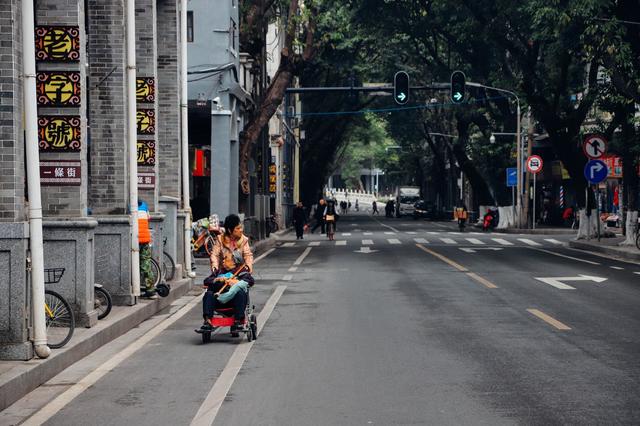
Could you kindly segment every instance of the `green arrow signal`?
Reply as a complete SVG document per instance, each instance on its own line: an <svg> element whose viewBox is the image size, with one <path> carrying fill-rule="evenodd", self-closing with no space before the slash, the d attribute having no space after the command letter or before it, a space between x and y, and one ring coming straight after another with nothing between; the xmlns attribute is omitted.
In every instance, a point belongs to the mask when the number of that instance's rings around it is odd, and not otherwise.
<svg viewBox="0 0 640 426"><path fill-rule="evenodd" d="M406 95L402 92L398 94L397 97L400 101L404 101L406 99Z"/></svg>
<svg viewBox="0 0 640 426"><path fill-rule="evenodd" d="M462 99L462 94L459 92L455 92L453 96L454 100L459 101Z"/></svg>

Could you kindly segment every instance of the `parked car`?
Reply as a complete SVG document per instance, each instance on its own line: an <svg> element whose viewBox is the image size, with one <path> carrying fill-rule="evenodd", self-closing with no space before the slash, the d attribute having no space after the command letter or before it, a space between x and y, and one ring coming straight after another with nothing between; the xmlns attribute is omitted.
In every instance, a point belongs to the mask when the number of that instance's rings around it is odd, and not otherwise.
<svg viewBox="0 0 640 426"><path fill-rule="evenodd" d="M418 219L422 218L431 220L435 220L435 210L433 204L424 200L420 200L414 204L414 210L413 215L414 219Z"/></svg>

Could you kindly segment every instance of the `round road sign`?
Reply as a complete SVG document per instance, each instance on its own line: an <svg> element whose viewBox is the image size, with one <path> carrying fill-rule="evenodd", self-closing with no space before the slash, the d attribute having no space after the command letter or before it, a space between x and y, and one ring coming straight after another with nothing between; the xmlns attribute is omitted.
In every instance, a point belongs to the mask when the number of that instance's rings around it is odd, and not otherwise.
<svg viewBox="0 0 640 426"><path fill-rule="evenodd" d="M599 135L589 135L584 139L583 146L583 150L586 156L592 159L598 159L604 156L607 150L607 140L603 136Z"/></svg>
<svg viewBox="0 0 640 426"><path fill-rule="evenodd" d="M538 173L542 170L543 166L543 161L541 157L537 155L533 155L529 157L528 157L526 161L526 167L529 172L533 174L537 174Z"/></svg>
<svg viewBox="0 0 640 426"><path fill-rule="evenodd" d="M584 171L584 175L587 180L590 184L597 184L603 181L607 178L608 174L608 169L607 164L600 160L590 160L585 166Z"/></svg>

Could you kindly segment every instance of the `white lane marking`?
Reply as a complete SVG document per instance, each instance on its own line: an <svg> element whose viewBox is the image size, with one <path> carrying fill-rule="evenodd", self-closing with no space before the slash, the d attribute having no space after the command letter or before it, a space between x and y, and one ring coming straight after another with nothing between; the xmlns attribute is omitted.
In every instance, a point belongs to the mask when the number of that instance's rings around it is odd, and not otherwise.
<svg viewBox="0 0 640 426"><path fill-rule="evenodd" d="M624 268L622 267L614 266L610 266L611 269L618 270L624 270Z"/></svg>
<svg viewBox="0 0 640 426"><path fill-rule="evenodd" d="M533 246L540 246L542 245L530 239L522 238L518 238L517 240L522 242L528 245Z"/></svg>
<svg viewBox="0 0 640 426"><path fill-rule="evenodd" d="M453 235L462 235L462 233L460 232L448 232L448 234Z"/></svg>
<svg viewBox="0 0 640 426"><path fill-rule="evenodd" d="M513 245L514 244L504 239L498 238L492 238L492 240L502 245L509 246Z"/></svg>
<svg viewBox="0 0 640 426"><path fill-rule="evenodd" d="M439 232L428 231L427 233L431 235L438 235L441 233Z"/></svg>
<svg viewBox="0 0 640 426"><path fill-rule="evenodd" d="M275 248L271 248L261 255L257 257L254 261L255 264L270 254L274 251L275 251Z"/></svg>
<svg viewBox="0 0 640 426"><path fill-rule="evenodd" d="M363 235L368 236L370 236L374 234L371 232L364 232Z"/></svg>
<svg viewBox="0 0 640 426"><path fill-rule="evenodd" d="M376 219L376 222L378 222L378 224L391 230L397 233L400 232L399 230L393 227L383 223Z"/></svg>
<svg viewBox="0 0 640 426"><path fill-rule="evenodd" d="M311 242L307 245L310 247L313 247L320 246L320 241L313 241L315 242Z"/></svg>
<svg viewBox="0 0 640 426"><path fill-rule="evenodd" d="M374 245L373 240L369 239L364 239L366 240L362 240L362 245Z"/></svg>
<svg viewBox="0 0 640 426"><path fill-rule="evenodd" d="M295 242L288 242L283 244L283 247L293 247L295 246Z"/></svg>
<svg viewBox="0 0 640 426"><path fill-rule="evenodd" d="M546 239L544 240L553 244L559 245L563 244L562 242L555 239Z"/></svg>
<svg viewBox="0 0 640 426"><path fill-rule="evenodd" d="M416 243L423 244L429 244L429 241L423 238L414 238L414 240Z"/></svg>
<svg viewBox="0 0 640 426"><path fill-rule="evenodd" d="M335 245L338 246L345 246L347 245L347 241L345 240L338 240L340 241L335 241Z"/></svg>
<svg viewBox="0 0 640 426"><path fill-rule="evenodd" d="M474 235L484 235L483 233L479 232L472 232L469 234Z"/></svg>
<svg viewBox="0 0 640 426"><path fill-rule="evenodd" d="M454 240L449 238L440 238L441 241L447 244L456 244L458 243Z"/></svg>
<svg viewBox="0 0 640 426"><path fill-rule="evenodd" d="M255 341L238 345L229 359L227 364L214 384L191 423L191 426L212 426L219 411L219 410L245 361ZM287 287L282 285L277 287L267 302L258 316L258 336L271 315L275 307Z"/></svg>
<svg viewBox="0 0 640 426"><path fill-rule="evenodd" d="M484 245L485 243L475 238L465 238L466 240L475 245Z"/></svg>
<svg viewBox="0 0 640 426"><path fill-rule="evenodd" d="M385 235L394 235L397 233L395 232L384 232Z"/></svg>
<svg viewBox="0 0 640 426"><path fill-rule="evenodd" d="M634 274L640 275L640 272L634 272Z"/></svg>
<svg viewBox="0 0 640 426"><path fill-rule="evenodd" d="M410 231L406 232L408 235L416 235L416 232Z"/></svg>
<svg viewBox="0 0 640 426"><path fill-rule="evenodd" d="M350 236L353 234L349 233L343 233L340 235L345 236Z"/></svg>
<svg viewBox="0 0 640 426"><path fill-rule="evenodd" d="M400 240L396 239L388 239L387 241L391 244L398 245L398 244L402 244Z"/></svg>
<svg viewBox="0 0 640 426"><path fill-rule="evenodd" d="M307 247L304 251L296 260L293 265L295 266L301 264L312 249L311 247Z"/></svg>
<svg viewBox="0 0 640 426"><path fill-rule="evenodd" d="M557 279L555 278L539 278L533 277L537 280L543 282L552 286L559 289L568 290L575 290L575 288L571 286L564 284Z"/></svg>
<svg viewBox="0 0 640 426"><path fill-rule="evenodd" d="M600 263L587 260L574 257L558 253L548 250L543 249L531 248L531 249L560 257L569 259L589 264L596 265L600 265Z"/></svg>
<svg viewBox="0 0 640 426"><path fill-rule="evenodd" d="M293 266L289 268L288 271L289 272L296 272L298 268L297 266Z"/></svg>
<svg viewBox="0 0 640 426"><path fill-rule="evenodd" d="M543 277L545 278L533 277L537 280L545 283L555 287L559 289L576 289L561 282L566 281L572 282L577 281L591 281L597 283L601 283L607 280L607 278L580 274L579 276L567 277Z"/></svg>
<svg viewBox="0 0 640 426"><path fill-rule="evenodd" d="M293 277L292 276L291 274L288 274L283 276L282 281L291 281Z"/></svg>
<svg viewBox="0 0 640 426"><path fill-rule="evenodd" d="M201 295L197 295L174 314L161 322L138 339L111 358L47 404L36 413L24 422L23 425L41 425L51 418L83 392L93 385L105 375L113 370L121 363L186 314L201 301Z"/></svg>

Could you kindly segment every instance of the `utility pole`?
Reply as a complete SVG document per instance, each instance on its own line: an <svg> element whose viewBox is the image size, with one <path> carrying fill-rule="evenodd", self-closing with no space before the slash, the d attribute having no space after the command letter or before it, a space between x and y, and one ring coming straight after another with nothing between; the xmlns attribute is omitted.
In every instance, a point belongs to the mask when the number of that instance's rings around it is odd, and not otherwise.
<svg viewBox="0 0 640 426"><path fill-rule="evenodd" d="M527 227L529 229L529 216L531 196L530 185L530 173L527 173L525 180L525 192L524 213L524 217L526 221ZM532 123L531 109L529 106L528 113L528 118L527 141L527 158L531 156L532 154L533 139L534 131ZM535 218L532 218L532 221L535 221ZM534 199L533 202L535 202L535 198ZM533 196L535 197L534 193Z"/></svg>

